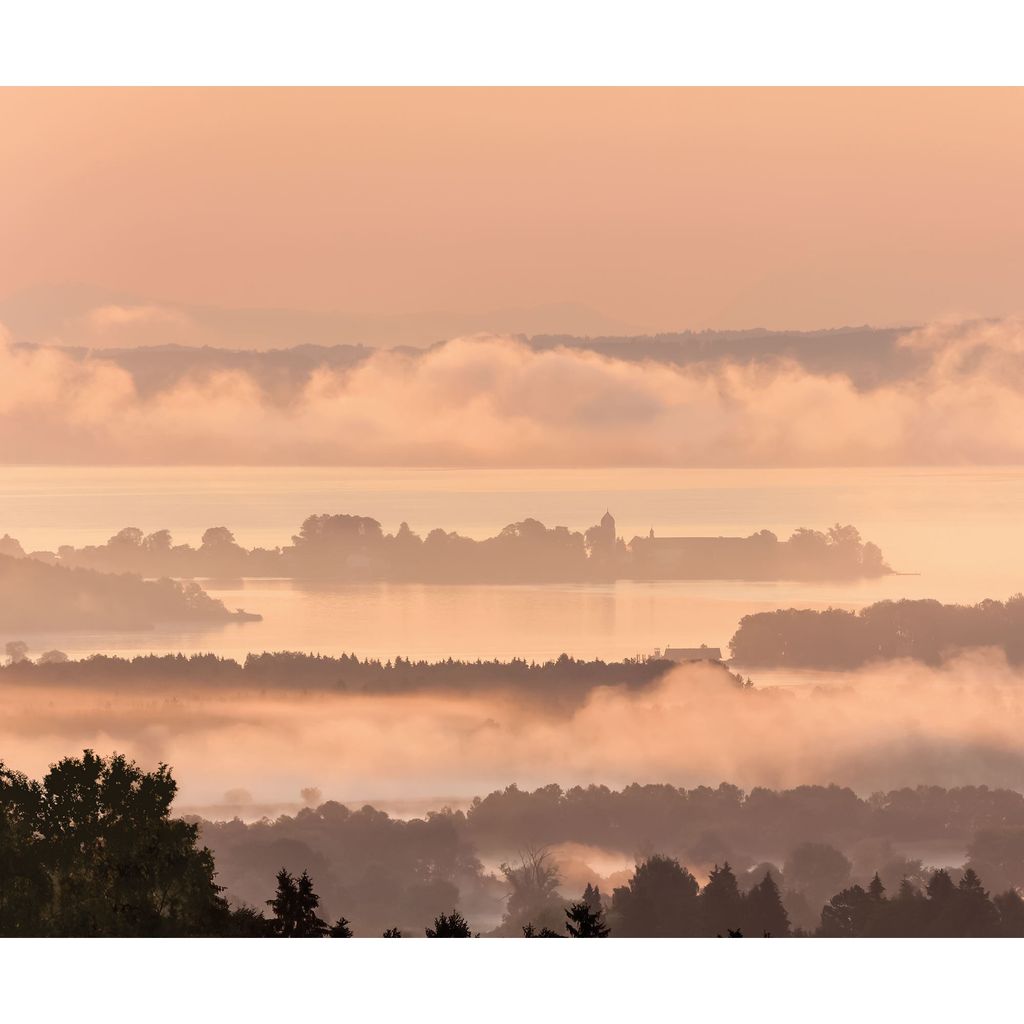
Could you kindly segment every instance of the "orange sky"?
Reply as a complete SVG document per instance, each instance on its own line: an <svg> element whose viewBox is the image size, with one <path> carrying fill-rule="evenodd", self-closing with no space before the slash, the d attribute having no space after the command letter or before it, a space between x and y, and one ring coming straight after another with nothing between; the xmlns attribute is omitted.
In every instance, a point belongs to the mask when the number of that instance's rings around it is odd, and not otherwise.
<svg viewBox="0 0 1024 1024"><path fill-rule="evenodd" d="M628 327L828 326L847 323L903 324L946 315L1000 315L1020 310L1024 265L1024 90L465 89L31 90L0 90L0 297L33 285L81 282L171 301L401 313L441 309L471 312L569 302L583 304Z"/></svg>

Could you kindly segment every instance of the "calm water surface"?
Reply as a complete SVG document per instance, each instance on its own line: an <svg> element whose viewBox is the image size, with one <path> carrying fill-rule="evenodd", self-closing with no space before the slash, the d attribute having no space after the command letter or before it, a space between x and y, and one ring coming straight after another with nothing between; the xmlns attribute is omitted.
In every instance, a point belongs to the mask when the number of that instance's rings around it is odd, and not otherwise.
<svg viewBox="0 0 1024 1024"><path fill-rule="evenodd" d="M22 636L35 649L57 646L71 654L213 650L233 657L265 649L294 649L379 656L545 658L562 652L616 659L667 644L726 646L742 614L784 606L855 608L882 598L924 597L971 602L1024 590L1024 550L1020 542L1024 476L1022 469L684 470L645 469L540 471L272 468L31 468L4 469L0 475L0 527L32 550L103 541L124 525L171 530L177 541L196 542L206 526L227 525L244 545L286 544L306 515L321 512L373 515L391 532L404 520L423 534L436 525L481 538L524 516L583 530L610 508L626 540L653 527L658 534L747 534L766 527L785 537L798 526L824 528L836 522L853 522L904 575L851 583L804 584L697 581L531 586L306 583L279 580L207 581L207 589L231 606L262 612L265 621L198 630L163 629L145 634L84 632Z"/></svg>

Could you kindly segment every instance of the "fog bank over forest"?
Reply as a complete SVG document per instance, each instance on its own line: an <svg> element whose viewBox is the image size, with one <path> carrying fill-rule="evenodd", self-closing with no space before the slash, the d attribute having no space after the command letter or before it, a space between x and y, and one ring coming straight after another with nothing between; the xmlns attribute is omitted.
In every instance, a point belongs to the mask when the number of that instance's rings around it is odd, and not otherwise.
<svg viewBox="0 0 1024 1024"><path fill-rule="evenodd" d="M1024 459L1024 443L1016 427L1024 413L1024 321L1016 319L940 324L913 330L893 344L893 370L885 379L872 380L855 370L790 351L752 360L725 349L693 361L660 360L649 342L641 361L620 357L615 345L551 346L500 336L459 337L425 350L377 350L347 367L317 366L293 390L265 386L266 375L245 366L208 366L143 387L134 373L111 358L5 343L0 348L0 370L15 383L0 400L0 459L9 462L124 464L212 463L219 464L578 466L651 465L682 466L768 466L1017 463Z"/></svg>
<svg viewBox="0 0 1024 1024"><path fill-rule="evenodd" d="M0 686L0 746L8 760L38 774L58 750L114 749L146 761L174 763L184 805L218 803L227 789L244 788L258 802L293 801L302 787L315 787L331 799L409 798L480 793L514 781L523 785L654 782L783 786L836 782L862 793L925 782L940 785L984 784L1024 789L1024 686L1021 674L993 652L970 652L938 668L907 662L830 676L829 684L792 688L741 688L716 665L679 666L653 685L638 690L602 685L569 709L523 701L516 692L373 695L186 688L77 687L35 684Z"/></svg>

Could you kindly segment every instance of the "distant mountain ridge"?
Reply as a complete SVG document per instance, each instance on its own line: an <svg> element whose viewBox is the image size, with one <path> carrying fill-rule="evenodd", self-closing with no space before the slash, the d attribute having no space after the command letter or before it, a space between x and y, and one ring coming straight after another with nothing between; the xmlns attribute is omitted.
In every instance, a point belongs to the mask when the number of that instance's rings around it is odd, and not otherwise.
<svg viewBox="0 0 1024 1024"><path fill-rule="evenodd" d="M89 347L134 347L140 345L180 345L238 349L288 348L309 345L330 347L356 345L374 348L404 346L422 347L454 337L482 333L521 335L560 332L585 335L642 331L643 325L621 323L581 304L569 302L484 311L426 310L409 313L368 313L333 310L265 308L237 308L169 301L86 285L73 284L26 289L0 299L0 322L10 331L15 341L42 344L56 343Z"/></svg>

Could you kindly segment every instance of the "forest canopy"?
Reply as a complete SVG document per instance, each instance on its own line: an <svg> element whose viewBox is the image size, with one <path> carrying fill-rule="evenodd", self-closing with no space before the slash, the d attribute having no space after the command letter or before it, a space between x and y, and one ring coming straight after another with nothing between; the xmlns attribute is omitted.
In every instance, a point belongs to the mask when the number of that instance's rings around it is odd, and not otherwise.
<svg viewBox="0 0 1024 1024"><path fill-rule="evenodd" d="M871 662L907 658L933 665L941 664L948 656L966 648L992 647L1001 649L1012 664L1024 663L1024 595L1017 593L1004 602L989 599L974 605L943 604L935 600L880 601L855 612L831 608L823 611L783 609L744 616L731 642L733 662L746 666L843 670L857 668Z"/></svg>
<svg viewBox="0 0 1024 1024"><path fill-rule="evenodd" d="M900 790L863 800L838 787L802 787L786 791L630 786L618 792L595 786L564 791L553 785L527 794L512 786L475 802L466 813L446 809L404 821L367 806L356 811L331 800L270 822L209 822L172 816L176 784L168 765L147 771L120 755L100 756L88 750L53 765L38 782L0 762L0 935L9 936L451 937L500 936L588 938L646 936L711 937L1023 936L1024 905L1018 890L1024 878L1024 796L981 788ZM604 877L563 848L529 839L553 830L582 839L616 845L648 848L619 871ZM887 848L885 840L972 836L962 867L931 867ZM495 848L518 850L495 869L484 862ZM743 845L776 858L755 860Z"/></svg>

